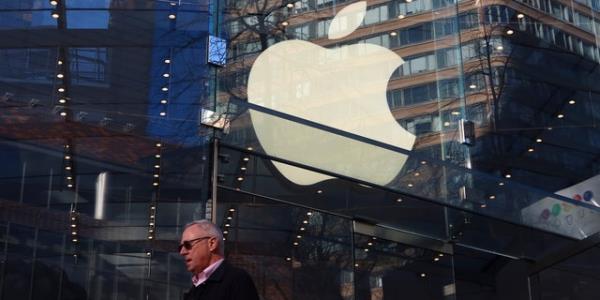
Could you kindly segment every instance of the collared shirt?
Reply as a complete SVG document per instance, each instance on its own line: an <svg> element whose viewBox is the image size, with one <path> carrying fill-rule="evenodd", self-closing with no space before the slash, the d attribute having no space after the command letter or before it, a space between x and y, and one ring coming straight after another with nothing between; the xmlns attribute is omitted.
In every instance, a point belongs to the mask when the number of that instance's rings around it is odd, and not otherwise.
<svg viewBox="0 0 600 300"><path fill-rule="evenodd" d="M195 287L197 287L201 284L205 282L213 273L222 263L225 259L219 259L219 260L215 262L206 268L201 272L197 274L192 277L192 282Z"/></svg>

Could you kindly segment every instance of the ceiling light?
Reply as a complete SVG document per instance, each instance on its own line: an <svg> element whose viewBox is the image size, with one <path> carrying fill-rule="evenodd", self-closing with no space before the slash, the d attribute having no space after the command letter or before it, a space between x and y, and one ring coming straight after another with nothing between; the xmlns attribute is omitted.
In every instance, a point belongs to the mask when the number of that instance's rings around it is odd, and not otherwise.
<svg viewBox="0 0 600 300"><path fill-rule="evenodd" d="M159 102L162 104L167 104L167 100L165 99L163 99Z"/></svg>
<svg viewBox="0 0 600 300"><path fill-rule="evenodd" d="M77 227L77 225L75 224L71 224L72 229L73 228Z"/></svg>
<svg viewBox="0 0 600 300"><path fill-rule="evenodd" d="M77 232L75 231L70 232L73 234L71 235L77 235Z"/></svg>
<svg viewBox="0 0 600 300"><path fill-rule="evenodd" d="M58 65L62 65L63 63L63 61L62 60L58 60L57 63Z"/></svg>
<svg viewBox="0 0 600 300"><path fill-rule="evenodd" d="M517 18L521 19L524 18L524 14L520 13L517 15Z"/></svg>
<svg viewBox="0 0 600 300"><path fill-rule="evenodd" d="M312 212L307 212L306 215L308 216L312 216Z"/></svg>
<svg viewBox="0 0 600 300"><path fill-rule="evenodd" d="M399 203L403 201L403 199L401 198L397 198L396 201L397 202Z"/></svg>
<svg viewBox="0 0 600 300"><path fill-rule="evenodd" d="M505 174L504 178L505 177L506 178L510 178L513 176L510 174Z"/></svg>
<svg viewBox="0 0 600 300"><path fill-rule="evenodd" d="M152 210L155 210L155 206L150 206L151 211Z"/></svg>
<svg viewBox="0 0 600 300"><path fill-rule="evenodd" d="M286 261L291 261L291 258L290 257L286 257Z"/></svg>
<svg viewBox="0 0 600 300"><path fill-rule="evenodd" d="M490 200L494 200L496 198L495 195L491 195L488 197Z"/></svg>
<svg viewBox="0 0 600 300"><path fill-rule="evenodd" d="M500 186L504 186L504 183L503 182L499 182L498 185Z"/></svg>
<svg viewBox="0 0 600 300"><path fill-rule="evenodd" d="M239 181L243 181L245 179L242 177L237 177L238 182Z"/></svg>
<svg viewBox="0 0 600 300"><path fill-rule="evenodd" d="M223 234L227 235L229 233L226 229L224 232L223 230Z"/></svg>
<svg viewBox="0 0 600 300"><path fill-rule="evenodd" d="M247 170L247 168L245 167L241 167L240 170L243 171Z"/></svg>
<svg viewBox="0 0 600 300"><path fill-rule="evenodd" d="M316 193L319 194L323 193L323 191L321 190L317 190Z"/></svg>
<svg viewBox="0 0 600 300"><path fill-rule="evenodd" d="M409 187L413 187L413 185L414 184L410 183L406 185Z"/></svg>
<svg viewBox="0 0 600 300"><path fill-rule="evenodd" d="M396 36L397 34L397 32L393 31L391 32L390 33L391 36Z"/></svg>
<svg viewBox="0 0 600 300"><path fill-rule="evenodd" d="M153 239L153 236L149 235L151 236L148 236L148 239L151 240Z"/></svg>
<svg viewBox="0 0 600 300"><path fill-rule="evenodd" d="M176 19L176 15L174 14L170 14L169 13L168 18L172 20Z"/></svg>
<svg viewBox="0 0 600 300"><path fill-rule="evenodd" d="M304 224L308 224L308 220L303 220L302 224L303 223Z"/></svg>
<svg viewBox="0 0 600 300"><path fill-rule="evenodd" d="M499 47L498 45L496 49L499 50L503 50L504 49L503 46L499 45Z"/></svg>
<svg viewBox="0 0 600 300"><path fill-rule="evenodd" d="M302 227L301 226L300 231L305 231L305 229L306 228Z"/></svg>
<svg viewBox="0 0 600 300"><path fill-rule="evenodd" d="M405 17L405 15L401 14L397 17L400 19L406 18Z"/></svg>
<svg viewBox="0 0 600 300"><path fill-rule="evenodd" d="M51 0L50 3L51 5L56 6L57 6L58 2L59 1L53 0Z"/></svg>
<svg viewBox="0 0 600 300"><path fill-rule="evenodd" d="M60 93L65 92L65 88L61 87L62 88L58 88L58 92L62 92Z"/></svg>
<svg viewBox="0 0 600 300"><path fill-rule="evenodd" d="M234 208L230 208L229 211L230 212L235 212L235 209Z"/></svg>
<svg viewBox="0 0 600 300"><path fill-rule="evenodd" d="M508 29L506 32L507 35L511 35L515 33L514 32L512 29Z"/></svg>
<svg viewBox="0 0 600 300"><path fill-rule="evenodd" d="M159 115L161 116L165 116L166 114L167 113L163 111L162 113L161 111Z"/></svg>
<svg viewBox="0 0 600 300"><path fill-rule="evenodd" d="M66 100L64 99L59 99L58 102L62 104L66 103Z"/></svg>
<svg viewBox="0 0 600 300"><path fill-rule="evenodd" d="M481 204L480 208L481 207L482 208L486 208L487 205L485 204Z"/></svg>
<svg viewBox="0 0 600 300"><path fill-rule="evenodd" d="M156 158L160 158L161 157L160 154L156 154L155 157Z"/></svg>
<svg viewBox="0 0 600 300"><path fill-rule="evenodd" d="M444 122L444 126L446 127L450 126L450 122Z"/></svg>
<svg viewBox="0 0 600 300"><path fill-rule="evenodd" d="M166 78L170 77L170 74L168 73L164 73L162 76Z"/></svg>
<svg viewBox="0 0 600 300"><path fill-rule="evenodd" d="M67 160L70 160L72 158L68 155L67 154L64 158Z"/></svg>
<svg viewBox="0 0 600 300"><path fill-rule="evenodd" d="M410 3L414 0L406 0L406 3Z"/></svg>
<svg viewBox="0 0 600 300"><path fill-rule="evenodd" d="M283 26L287 26L290 24L288 23L290 22L284 21L280 24Z"/></svg>
<svg viewBox="0 0 600 300"><path fill-rule="evenodd" d="M440 258L436 257L435 256L434 261L439 261L439 259Z"/></svg>
<svg viewBox="0 0 600 300"><path fill-rule="evenodd" d="M424 160L420 162L422 165L425 165L427 162Z"/></svg>
<svg viewBox="0 0 600 300"><path fill-rule="evenodd" d="M160 168L160 165L156 164L158 165L154 165L154 168Z"/></svg>
<svg viewBox="0 0 600 300"><path fill-rule="evenodd" d="M58 78L62 79L64 76L64 74L60 73L59 73L55 76Z"/></svg>
<svg viewBox="0 0 600 300"><path fill-rule="evenodd" d="M73 240L72 238L72 242L78 242L78 239L74 238Z"/></svg>
<svg viewBox="0 0 600 300"><path fill-rule="evenodd" d="M539 139L536 139L537 144L538 143L542 143L543 140L541 138L537 138Z"/></svg>
<svg viewBox="0 0 600 300"><path fill-rule="evenodd" d="M425 273L421 273L420 276L424 278L425 276L426 278L426 274Z"/></svg>
<svg viewBox="0 0 600 300"><path fill-rule="evenodd" d="M249 158L248 157L244 157L243 160L244 161L249 161Z"/></svg>
<svg viewBox="0 0 600 300"><path fill-rule="evenodd" d="M364 251L367 252L370 250L368 248L364 248Z"/></svg>
<svg viewBox="0 0 600 300"><path fill-rule="evenodd" d="M374 244L372 242L368 242L367 244L368 246L372 246Z"/></svg>
<svg viewBox="0 0 600 300"><path fill-rule="evenodd" d="M530 148L526 151L530 152L534 152L534 148Z"/></svg>
<svg viewBox="0 0 600 300"><path fill-rule="evenodd" d="M227 220L232 220L232 218L233 217L229 216L228 215Z"/></svg>
<svg viewBox="0 0 600 300"><path fill-rule="evenodd" d="M72 188L74 186L71 184L66 185L70 188Z"/></svg>
<svg viewBox="0 0 600 300"><path fill-rule="evenodd" d="M158 182L154 182L153 185L153 186L157 186L160 184Z"/></svg>
<svg viewBox="0 0 600 300"><path fill-rule="evenodd" d="M54 12L51 14L52 18L57 19L61 16L56 12Z"/></svg>
<svg viewBox="0 0 600 300"><path fill-rule="evenodd" d="M561 119L565 117L564 116L563 114L559 114L558 113L557 118Z"/></svg>
<svg viewBox="0 0 600 300"><path fill-rule="evenodd" d="M419 172L415 172L414 175L416 177L420 176L420 173Z"/></svg>
<svg viewBox="0 0 600 300"><path fill-rule="evenodd" d="M169 59L165 59L164 62L166 64L170 64L171 62L171 60Z"/></svg>
<svg viewBox="0 0 600 300"><path fill-rule="evenodd" d="M576 101L572 99L568 102L568 103L572 105L576 103Z"/></svg>
<svg viewBox="0 0 600 300"><path fill-rule="evenodd" d="M160 143L156 143L155 145L156 147L160 147L163 145Z"/></svg>
<svg viewBox="0 0 600 300"><path fill-rule="evenodd" d="M228 222L227 224L226 222L225 227L230 227L231 226Z"/></svg>
<svg viewBox="0 0 600 300"><path fill-rule="evenodd" d="M294 247L295 246L298 246L300 244L297 242L293 242Z"/></svg>
<svg viewBox="0 0 600 300"><path fill-rule="evenodd" d="M451 114L456 116L461 114L459 113L461 112L456 111L452 111Z"/></svg>
<svg viewBox="0 0 600 300"><path fill-rule="evenodd" d="M59 114L64 117L67 116L67 112L64 111Z"/></svg>
<svg viewBox="0 0 600 300"><path fill-rule="evenodd" d="M163 87L161 90L165 92L167 92L169 90L168 87Z"/></svg>
<svg viewBox="0 0 600 300"><path fill-rule="evenodd" d="M473 84L469 85L470 90L471 89L474 89L478 87L474 84Z"/></svg>
<svg viewBox="0 0 600 300"><path fill-rule="evenodd" d="M68 181L69 180L72 180L72 177L71 176L67 176Z"/></svg>
<svg viewBox="0 0 600 300"><path fill-rule="evenodd" d="M300 239L303 237L301 235L297 235L297 238Z"/></svg>

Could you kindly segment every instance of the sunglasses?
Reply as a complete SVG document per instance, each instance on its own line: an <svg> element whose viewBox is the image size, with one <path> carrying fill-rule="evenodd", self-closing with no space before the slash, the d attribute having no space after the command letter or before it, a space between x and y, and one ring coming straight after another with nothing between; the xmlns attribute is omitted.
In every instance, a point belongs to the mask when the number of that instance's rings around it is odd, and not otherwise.
<svg viewBox="0 0 600 300"><path fill-rule="evenodd" d="M200 241L204 240L205 239L209 239L213 237L209 236L204 236L206 237L202 237L190 240L183 241L178 247L178 252L182 252L180 251L184 248L189 251L190 249L191 251L192 247Z"/></svg>

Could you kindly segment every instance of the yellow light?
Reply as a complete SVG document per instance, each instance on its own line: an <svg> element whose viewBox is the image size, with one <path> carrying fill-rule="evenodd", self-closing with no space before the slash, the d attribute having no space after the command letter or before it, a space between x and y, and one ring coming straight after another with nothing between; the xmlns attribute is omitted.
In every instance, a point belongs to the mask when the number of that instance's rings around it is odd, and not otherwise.
<svg viewBox="0 0 600 300"><path fill-rule="evenodd" d="M295 4L289 3L285 6L288 8L292 8L295 6L293 5Z"/></svg>

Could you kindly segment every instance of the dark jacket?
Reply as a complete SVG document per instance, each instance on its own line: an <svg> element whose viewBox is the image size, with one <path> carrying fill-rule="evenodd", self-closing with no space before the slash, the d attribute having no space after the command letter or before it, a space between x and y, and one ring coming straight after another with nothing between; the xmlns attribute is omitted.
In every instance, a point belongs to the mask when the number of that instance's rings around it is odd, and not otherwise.
<svg viewBox="0 0 600 300"><path fill-rule="evenodd" d="M192 287L184 296L184 300L259 300L258 294L255 286L249 274L243 270L232 266L228 263L225 260L204 283L196 287Z"/></svg>

